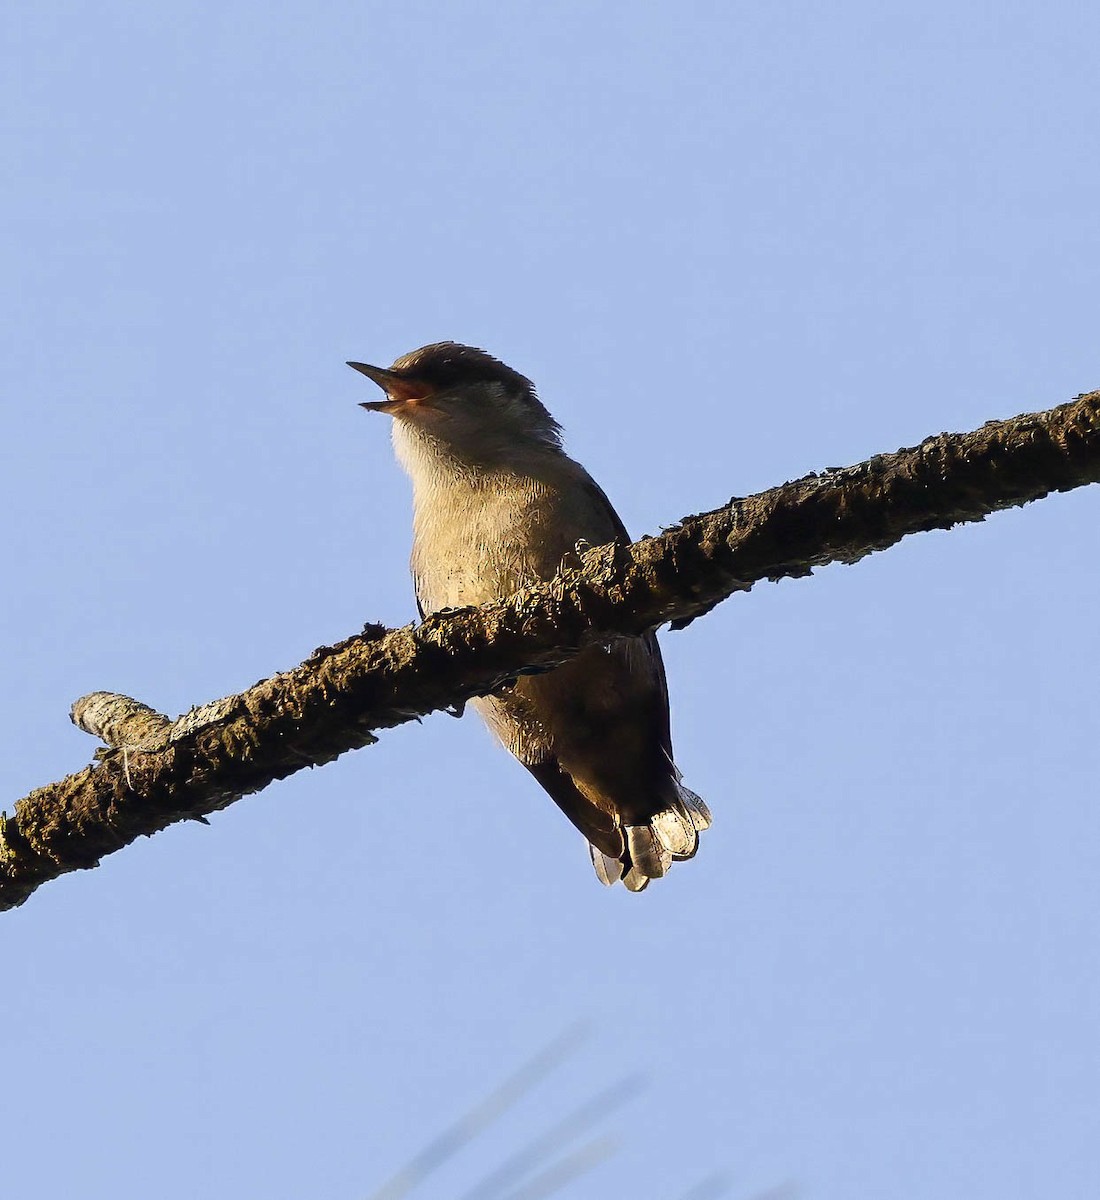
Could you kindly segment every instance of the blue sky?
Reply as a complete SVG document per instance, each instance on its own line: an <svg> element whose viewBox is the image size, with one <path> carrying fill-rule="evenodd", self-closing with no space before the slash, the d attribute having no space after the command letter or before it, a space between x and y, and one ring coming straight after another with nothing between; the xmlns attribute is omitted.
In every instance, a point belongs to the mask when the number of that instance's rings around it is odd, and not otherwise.
<svg viewBox="0 0 1100 1200"><path fill-rule="evenodd" d="M9 4L3 20L4 427L3 804L86 763L93 744L67 722L70 701L91 689L119 689L171 713L244 687L372 621L410 621L408 489L347 358L379 362L443 337L480 344L528 375L637 535L788 478L1063 400L1098 386L1098 11L1087 4L351 4ZM439 1131L566 1027L587 1020L589 1041L419 1195L456 1196L568 1110L623 1076L642 1074L647 1086L605 1123L621 1149L564 1195L678 1198L718 1170L736 1197L793 1180L806 1198L1095 1195L1100 1188L1097 728L1097 491L1093 488L733 599L683 633L665 636L678 761L717 818L698 858L638 898L597 886L577 834L475 722L438 716L237 804L204 827L175 828L43 890L0 922L4 959L5 1191L16 1197L366 1197Z"/></svg>

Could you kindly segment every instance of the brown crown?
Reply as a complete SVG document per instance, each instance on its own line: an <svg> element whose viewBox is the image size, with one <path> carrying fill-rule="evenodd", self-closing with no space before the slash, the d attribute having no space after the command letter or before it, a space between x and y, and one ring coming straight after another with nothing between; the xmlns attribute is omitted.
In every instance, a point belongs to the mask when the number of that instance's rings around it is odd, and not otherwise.
<svg viewBox="0 0 1100 1200"><path fill-rule="evenodd" d="M400 375L428 383L435 389L443 390L462 383L495 382L534 397L535 389L531 381L499 360L480 349L452 342L441 342L422 347L397 359L390 368Z"/></svg>

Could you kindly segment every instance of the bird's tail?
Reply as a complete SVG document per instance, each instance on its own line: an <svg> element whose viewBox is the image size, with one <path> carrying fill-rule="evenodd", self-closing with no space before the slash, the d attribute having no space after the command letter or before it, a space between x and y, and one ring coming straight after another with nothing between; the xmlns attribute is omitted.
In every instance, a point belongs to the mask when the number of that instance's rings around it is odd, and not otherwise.
<svg viewBox="0 0 1100 1200"><path fill-rule="evenodd" d="M613 857L591 843L589 847L595 872L602 883L609 886L621 880L626 888L633 892L641 892L651 879L664 877L672 862L690 859L696 853L700 833L711 825L711 815L708 807L700 797L682 784L676 771L673 782L675 793L666 807L639 823L622 827L623 854Z"/></svg>

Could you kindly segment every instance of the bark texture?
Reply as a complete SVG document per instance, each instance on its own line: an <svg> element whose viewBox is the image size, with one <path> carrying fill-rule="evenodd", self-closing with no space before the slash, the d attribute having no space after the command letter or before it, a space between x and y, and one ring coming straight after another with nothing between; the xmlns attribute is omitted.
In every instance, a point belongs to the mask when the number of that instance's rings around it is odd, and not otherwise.
<svg viewBox="0 0 1100 1200"><path fill-rule="evenodd" d="M990 423L971 433L928 437L918 446L800 479L687 519L657 537L590 549L552 581L481 608L437 614L418 625L391 630L375 625L240 693L193 710L174 721L129 698L100 692L75 702L71 719L108 743L91 766L16 801L13 813L0 815L0 908L16 907L42 883L69 871L96 866L103 856L179 820L199 819L306 766L318 765L377 740L372 733L499 688L519 672L561 662L588 644L643 632L666 622L681 628L730 595L764 579L804 576L831 562L852 563L913 533L981 520L991 513L1100 480L1100 391L1046 412Z"/></svg>

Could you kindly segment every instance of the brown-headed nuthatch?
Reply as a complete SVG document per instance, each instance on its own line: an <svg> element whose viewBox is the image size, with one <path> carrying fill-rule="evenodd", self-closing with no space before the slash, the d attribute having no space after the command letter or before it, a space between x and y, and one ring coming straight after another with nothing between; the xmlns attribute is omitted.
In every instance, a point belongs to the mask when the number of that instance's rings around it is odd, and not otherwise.
<svg viewBox="0 0 1100 1200"><path fill-rule="evenodd" d="M595 546L630 537L602 490L561 448L560 430L528 379L479 349L444 341L400 357L389 369L349 363L385 390L386 399L362 405L393 416L393 446L414 487L414 536L411 565L420 613L489 602L554 575L581 541ZM491 729L529 771L588 840L597 876L607 885L621 879L632 892L665 875L672 861L692 857L711 816L702 800L682 785L672 757L666 679L657 640L652 633L587 649L568 662L542 674L521 675L514 684L472 702Z"/></svg>

